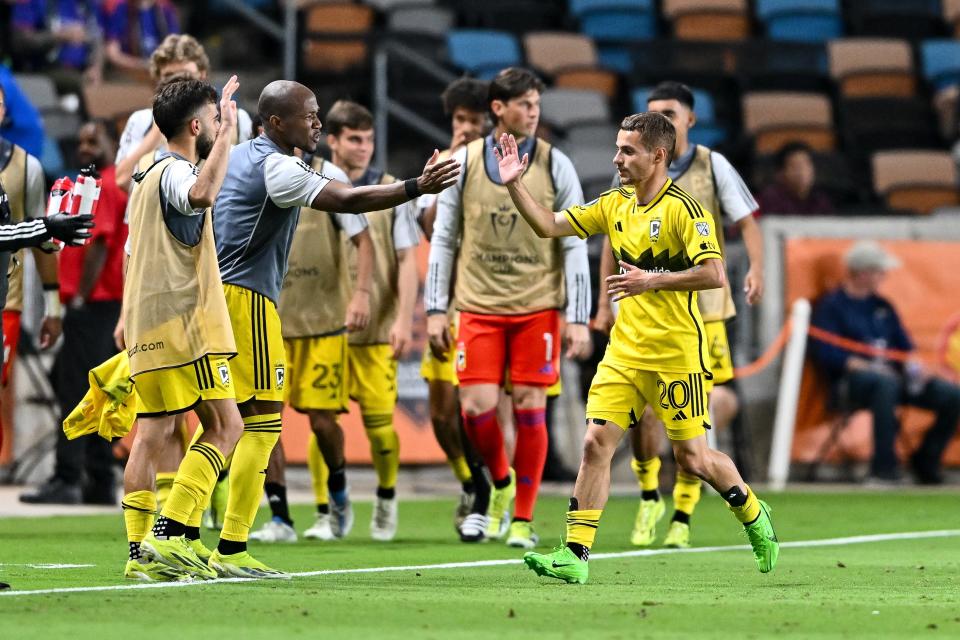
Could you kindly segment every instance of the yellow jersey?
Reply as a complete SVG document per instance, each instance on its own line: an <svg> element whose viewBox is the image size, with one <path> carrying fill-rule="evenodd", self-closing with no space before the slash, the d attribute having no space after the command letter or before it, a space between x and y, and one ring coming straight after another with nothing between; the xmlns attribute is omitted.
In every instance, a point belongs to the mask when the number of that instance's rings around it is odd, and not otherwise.
<svg viewBox="0 0 960 640"><path fill-rule="evenodd" d="M648 205L639 205L633 188L625 187L610 190L591 202L566 209L564 213L579 236L583 238L596 234L608 233L616 258L650 272L680 272L710 258L722 258L713 217L694 199L669 179ZM617 366L661 372L682 373L703 372L710 378L706 334L698 306L697 293L692 291L652 290L622 300L604 360Z"/></svg>

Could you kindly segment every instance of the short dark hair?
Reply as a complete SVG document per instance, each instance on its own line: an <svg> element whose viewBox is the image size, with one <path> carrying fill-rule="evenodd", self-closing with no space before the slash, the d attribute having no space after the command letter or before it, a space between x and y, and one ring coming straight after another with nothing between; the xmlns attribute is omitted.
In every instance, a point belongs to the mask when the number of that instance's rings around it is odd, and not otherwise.
<svg viewBox="0 0 960 640"><path fill-rule="evenodd" d="M795 153L804 152L812 157L813 150L807 143L797 140L786 142L774 155L775 168L779 171L785 168L788 158Z"/></svg>
<svg viewBox="0 0 960 640"><path fill-rule="evenodd" d="M510 67L500 71L490 84L488 95L488 105L496 100L505 102L523 95L532 89L542 94L546 88L544 82L530 70L516 67ZM498 120L495 114L491 114L495 124Z"/></svg>
<svg viewBox="0 0 960 640"><path fill-rule="evenodd" d="M624 118L620 125L621 130L639 132L641 143L649 150L659 147L664 147L667 151L667 166L671 163L675 153L676 137L675 127L669 119L660 113L652 112L647 112L630 115Z"/></svg>
<svg viewBox="0 0 960 640"><path fill-rule="evenodd" d="M489 106L488 99L491 83L477 79L464 77L454 81L448 85L441 95L444 111L447 116L452 115L455 110L460 108L479 113L485 113Z"/></svg>
<svg viewBox="0 0 960 640"><path fill-rule="evenodd" d="M331 107L324 119L324 125L329 135L339 136L345 128L360 130L368 130L373 129L373 116L367 108L355 102L347 100L338 100Z"/></svg>
<svg viewBox="0 0 960 640"><path fill-rule="evenodd" d="M153 114L154 120L161 132L168 140L177 136L190 120L194 118L199 110L206 105L211 103L216 105L218 101L218 95L216 90L209 82L191 79L179 79L163 85L156 94L153 103Z"/></svg>
<svg viewBox="0 0 960 640"><path fill-rule="evenodd" d="M647 103L658 100L676 100L693 111L695 104L695 99L692 90L686 85L682 83L674 81L664 81L655 86L650 92L647 97Z"/></svg>

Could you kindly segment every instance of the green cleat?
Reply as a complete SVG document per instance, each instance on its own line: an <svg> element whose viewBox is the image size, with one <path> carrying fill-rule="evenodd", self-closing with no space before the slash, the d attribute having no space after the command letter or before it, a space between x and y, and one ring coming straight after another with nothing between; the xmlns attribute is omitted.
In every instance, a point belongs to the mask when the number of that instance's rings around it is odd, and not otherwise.
<svg viewBox="0 0 960 640"><path fill-rule="evenodd" d="M555 549L552 553L542 554L535 552L528 552L524 554L523 559L526 565L538 575L552 577L569 583L586 584L588 577L589 571L587 562L582 560L567 547L563 546Z"/></svg>
<svg viewBox="0 0 960 640"><path fill-rule="evenodd" d="M511 467L510 472L510 484L501 489L493 488L489 504L487 515L489 519L486 538L500 540L506 533L510 518L510 509L516 493L516 476L515 472Z"/></svg>
<svg viewBox="0 0 960 640"><path fill-rule="evenodd" d="M163 563L152 561L142 561L132 559L127 561L124 572L124 578L131 580L136 580L146 582L166 582L170 581L181 582L188 582L193 579L190 575L180 570L170 567Z"/></svg>
<svg viewBox="0 0 960 640"><path fill-rule="evenodd" d="M209 560L209 568L221 577L234 577L260 579L292 579L289 574L271 568L256 559L246 551L227 555L221 554L218 550L214 550Z"/></svg>
<svg viewBox="0 0 960 640"><path fill-rule="evenodd" d="M195 553L202 563L207 564L212 553L210 549L206 547L200 539L194 540L187 540L187 544Z"/></svg>
<svg viewBox="0 0 960 640"><path fill-rule="evenodd" d="M777 564L779 553L779 542L775 533L770 515L772 510L763 500L759 501L760 509L760 515L754 522L744 527L747 536L751 544L758 568L761 573L771 572Z"/></svg>
<svg viewBox="0 0 960 640"><path fill-rule="evenodd" d="M172 537L160 540L151 533L141 542L141 552L146 559L161 563L167 566L201 579L213 579L217 577L216 572L209 568L206 563L201 561L194 550L186 540L184 536Z"/></svg>
<svg viewBox="0 0 960 640"><path fill-rule="evenodd" d="M690 548L690 526L686 523L676 521L672 521L669 528L668 532L664 541L664 546L671 548Z"/></svg>
<svg viewBox="0 0 960 640"><path fill-rule="evenodd" d="M534 549L539 542L539 537L535 532L532 522L520 521L515 521L511 523L509 530L509 535L506 542L507 546L528 549Z"/></svg>
<svg viewBox="0 0 960 640"><path fill-rule="evenodd" d="M665 502L661 499L655 500L642 500L638 510L630 540L632 545L643 547L650 546L654 541L656 533L656 525L663 516L665 512Z"/></svg>

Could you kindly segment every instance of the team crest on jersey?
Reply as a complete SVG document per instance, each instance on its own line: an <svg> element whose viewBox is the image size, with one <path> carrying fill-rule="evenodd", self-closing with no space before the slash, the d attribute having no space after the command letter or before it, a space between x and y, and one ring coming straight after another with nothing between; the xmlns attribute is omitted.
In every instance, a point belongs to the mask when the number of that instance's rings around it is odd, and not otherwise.
<svg viewBox="0 0 960 640"><path fill-rule="evenodd" d="M650 226L649 233L651 241L657 241L659 237L661 226L661 219L654 219L650 221Z"/></svg>
<svg viewBox="0 0 960 640"><path fill-rule="evenodd" d="M710 232L710 227L709 223L705 222L696 222L695 227L697 231L700 235L705 237L709 236Z"/></svg>
<svg viewBox="0 0 960 640"><path fill-rule="evenodd" d="M276 390L283 390L284 386L285 378L285 368L282 366L276 366L275 369Z"/></svg>
<svg viewBox="0 0 960 640"><path fill-rule="evenodd" d="M465 345L463 342L459 342L457 346L456 353L456 363L457 371L460 372L465 371L466 363Z"/></svg>
<svg viewBox="0 0 960 640"><path fill-rule="evenodd" d="M226 363L219 364L217 369L221 379L222 385L225 386L229 385L230 381L230 377L229 368Z"/></svg>

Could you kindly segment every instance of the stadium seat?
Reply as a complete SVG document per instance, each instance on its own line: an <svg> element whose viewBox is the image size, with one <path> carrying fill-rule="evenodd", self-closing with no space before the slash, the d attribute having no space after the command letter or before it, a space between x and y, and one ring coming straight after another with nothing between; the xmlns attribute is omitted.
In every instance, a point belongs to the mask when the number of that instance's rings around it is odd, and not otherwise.
<svg viewBox="0 0 960 640"><path fill-rule="evenodd" d="M451 31L447 36L448 54L451 62L456 66L481 78L487 79L491 78L504 68L519 65L522 61L519 44L513 35L504 31L463 29Z"/></svg>
<svg viewBox="0 0 960 640"><path fill-rule="evenodd" d="M616 172L613 161L616 150L614 143L603 145L598 141L594 146L580 146L571 148L569 154L582 184L606 183L606 187L601 187L601 191L608 189ZM592 196L584 195L588 197L595 197L599 192Z"/></svg>
<svg viewBox="0 0 960 640"><path fill-rule="evenodd" d="M662 11L664 17L672 24L674 37L681 40L714 41L738 41L749 37L751 28L751 19L748 13L746 0L663 0Z"/></svg>
<svg viewBox="0 0 960 640"><path fill-rule="evenodd" d="M850 38L832 41L828 44L830 75L837 83L841 95L849 97L873 97L878 96L911 97L916 94L916 77L914 72L912 51L909 43L903 40L889 39Z"/></svg>
<svg viewBox="0 0 960 640"><path fill-rule="evenodd" d="M404 6L395 7L389 14L387 24L389 31L412 33L426 33L437 36L444 36L454 26L455 16L449 8L432 6Z"/></svg>
<svg viewBox="0 0 960 640"><path fill-rule="evenodd" d="M444 4L453 7L458 17L458 25L463 28L503 30L519 35L531 31L545 31L558 30L565 27L565 14L562 4L545 0L485 0L481 3L474 0L444 0Z"/></svg>
<svg viewBox="0 0 960 640"><path fill-rule="evenodd" d="M563 32L532 32L523 36L523 42L527 63L536 69L552 76L565 69L578 68L589 68L596 67L599 61L595 44L592 39L582 34Z"/></svg>
<svg viewBox="0 0 960 640"><path fill-rule="evenodd" d="M941 89L952 84L960 84L960 41L948 39L935 39L924 41L920 45L923 75L934 89Z"/></svg>
<svg viewBox="0 0 960 640"><path fill-rule="evenodd" d="M305 71L325 73L343 73L352 68L365 64L368 56L368 45L366 39L372 28L376 12L369 6L348 3L316 4L304 10L304 37L302 66Z"/></svg>
<svg viewBox="0 0 960 640"><path fill-rule="evenodd" d="M391 12L399 8L414 8L415 6L426 7L436 4L436 0L363 0L363 4L371 6L379 11L384 13Z"/></svg>
<svg viewBox="0 0 960 640"><path fill-rule="evenodd" d="M829 77L826 48L821 43L792 42L758 39L743 44L741 48L738 68L740 85L744 91L792 91L828 93L833 91L833 84Z"/></svg>
<svg viewBox="0 0 960 640"><path fill-rule="evenodd" d="M652 0L570 0L569 6L571 15L579 21L581 31L592 37L599 43L614 41L626 42L650 39L657 34L657 17Z"/></svg>
<svg viewBox="0 0 960 640"><path fill-rule="evenodd" d="M828 97L821 94L794 92L755 92L745 94L742 99L744 131L753 138L753 146L756 153L774 153L786 143L795 140L803 141L816 151L832 151L836 146L836 136L833 125L832 108Z"/></svg>
<svg viewBox="0 0 960 640"><path fill-rule="evenodd" d="M117 121L119 125L125 123L127 117L133 112L151 104L154 96L154 89L149 85L118 82L102 82L97 85L89 85L84 88L84 101L88 114L92 118L99 118ZM118 126L118 130L122 131L124 127Z"/></svg>
<svg viewBox="0 0 960 640"><path fill-rule="evenodd" d="M21 90L40 114L47 138L52 140L75 139L81 124L80 118L78 114L65 111L62 107L53 82L49 76L38 74L16 74L15 79Z"/></svg>
<svg viewBox="0 0 960 640"><path fill-rule="evenodd" d="M938 134L936 119L929 103L925 100L917 98L851 98L840 101L840 121L847 151L850 155L866 160L875 151L891 149L944 146Z"/></svg>
<svg viewBox="0 0 960 640"><path fill-rule="evenodd" d="M618 74L610 70L597 68L587 69L571 69L559 72L554 78L554 87L558 88L588 90L600 92L609 99L613 99L618 95L619 79Z"/></svg>
<svg viewBox="0 0 960 640"><path fill-rule="evenodd" d="M809 42L824 42L841 36L843 32L843 22L838 0L756 0L756 13L760 22L764 24L767 36L773 40Z"/></svg>
<svg viewBox="0 0 960 640"><path fill-rule="evenodd" d="M939 0L858 0L850 3L849 18L853 35L872 37L892 37L916 40L948 36L948 29L943 17Z"/></svg>
<svg viewBox="0 0 960 640"><path fill-rule="evenodd" d="M564 130L575 124L586 123L609 122L611 118L609 106L603 94L593 91L565 89L547 89L541 97L541 108L542 118L546 123Z"/></svg>
<svg viewBox="0 0 960 640"><path fill-rule="evenodd" d="M613 150L619 129L618 125L608 123L587 123L589 124L575 125L568 128L565 138L565 146L571 148L575 148L583 146L593 146L598 147L605 143L609 142L609 148Z"/></svg>
<svg viewBox="0 0 960 640"><path fill-rule="evenodd" d="M950 30L955 38L960 38L960 0L943 0L943 17Z"/></svg>
<svg viewBox="0 0 960 640"><path fill-rule="evenodd" d="M707 91L697 88L692 88L694 96L694 112L697 118L696 126L689 131L689 138L691 142L713 148L721 145L728 141L729 133L728 129L717 121L713 96ZM635 88L631 93L632 105L634 112L647 111L647 98L652 87Z"/></svg>
<svg viewBox="0 0 960 640"><path fill-rule="evenodd" d="M875 153L872 158L873 184L875 192L883 198L890 208L910 210L922 214L928 214L940 207L960 205L960 195L957 166L948 152L936 150L901 150Z"/></svg>

